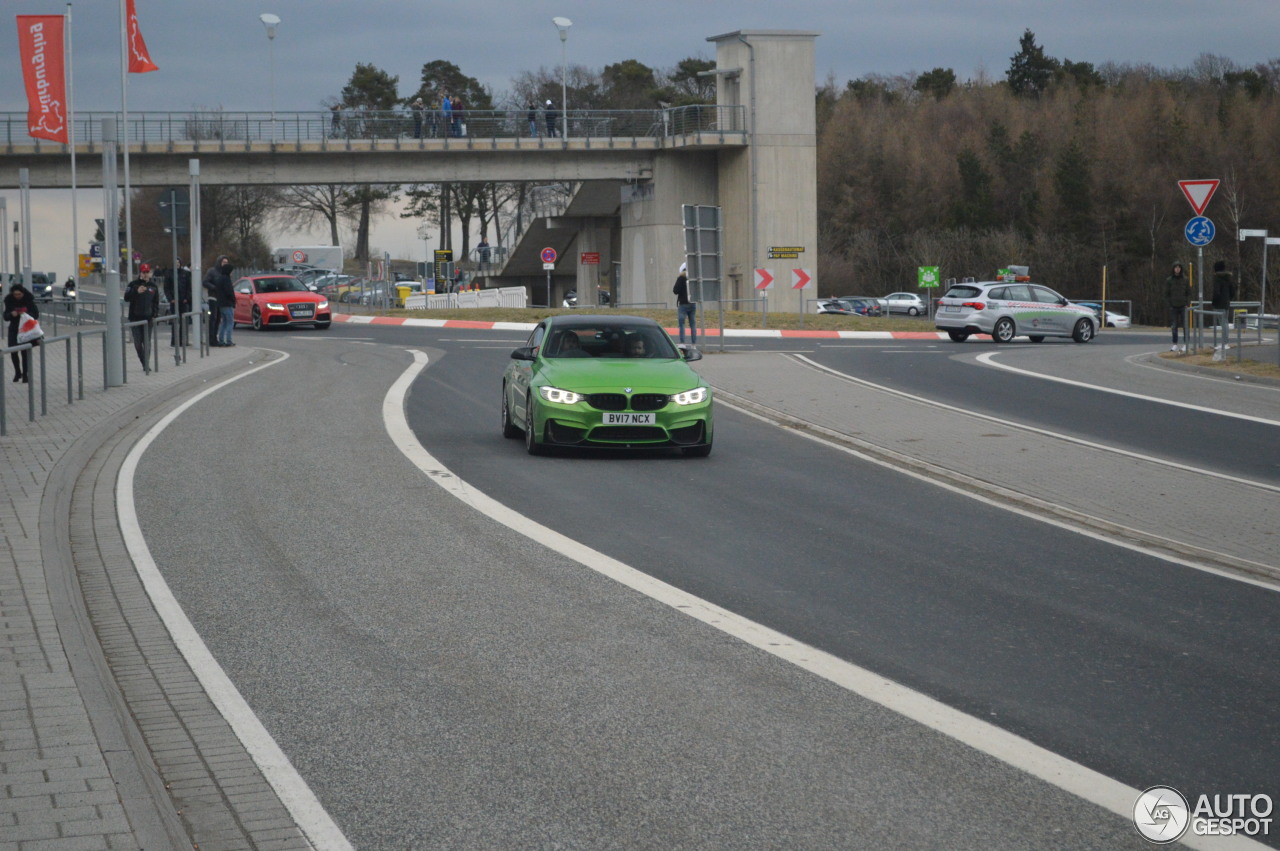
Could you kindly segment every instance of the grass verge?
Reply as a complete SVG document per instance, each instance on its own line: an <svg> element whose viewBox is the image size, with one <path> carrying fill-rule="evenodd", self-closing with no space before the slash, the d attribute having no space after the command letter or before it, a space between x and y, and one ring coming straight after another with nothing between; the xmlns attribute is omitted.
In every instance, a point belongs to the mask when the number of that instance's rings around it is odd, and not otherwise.
<svg viewBox="0 0 1280 851"><path fill-rule="evenodd" d="M1280 379L1280 367L1273 358L1270 362L1251 358L1247 352L1241 361L1237 361L1237 350L1231 349L1226 354L1226 359L1214 362L1212 349L1206 348L1186 354L1170 352L1162 352L1160 357L1179 363L1210 368L1232 374L1246 374L1257 377ZM1258 353L1265 352L1274 355L1274 350L1267 348Z"/></svg>

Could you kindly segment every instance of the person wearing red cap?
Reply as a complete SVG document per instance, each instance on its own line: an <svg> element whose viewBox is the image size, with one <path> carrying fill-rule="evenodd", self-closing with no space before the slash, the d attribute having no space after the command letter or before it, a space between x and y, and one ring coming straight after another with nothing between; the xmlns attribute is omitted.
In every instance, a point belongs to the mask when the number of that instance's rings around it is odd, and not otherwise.
<svg viewBox="0 0 1280 851"><path fill-rule="evenodd" d="M159 298L157 288L152 282L152 271L149 264L143 262L139 269L139 277L128 284L123 297L128 306L127 320L131 323L147 320L146 325L135 325L130 328L133 338L135 349L145 372L150 373L149 353L154 327L152 321L158 313Z"/></svg>

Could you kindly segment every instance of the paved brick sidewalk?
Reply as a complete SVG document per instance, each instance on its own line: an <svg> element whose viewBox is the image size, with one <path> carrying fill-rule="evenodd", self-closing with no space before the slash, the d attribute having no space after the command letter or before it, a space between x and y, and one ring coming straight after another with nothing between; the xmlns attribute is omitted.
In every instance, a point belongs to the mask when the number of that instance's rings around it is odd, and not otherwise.
<svg viewBox="0 0 1280 851"><path fill-rule="evenodd" d="M253 348L215 349L202 359L193 350L187 364L176 366L165 347L159 371L143 375L131 353L127 384L104 391L100 337L92 336L84 346L84 398L80 400L78 375L72 375L72 403L68 404L65 346L55 342L45 350L44 416L39 385L35 385L35 421L29 421L27 385L6 382L6 435L0 438L3 459L0 567L0 851L161 848L309 847L220 717L210 717L207 703L140 590L126 583L137 576L119 538L113 489L120 458L169 401L263 356ZM124 691L150 693L150 704L134 695L125 703ZM242 819L234 810L238 803L250 814Z"/></svg>

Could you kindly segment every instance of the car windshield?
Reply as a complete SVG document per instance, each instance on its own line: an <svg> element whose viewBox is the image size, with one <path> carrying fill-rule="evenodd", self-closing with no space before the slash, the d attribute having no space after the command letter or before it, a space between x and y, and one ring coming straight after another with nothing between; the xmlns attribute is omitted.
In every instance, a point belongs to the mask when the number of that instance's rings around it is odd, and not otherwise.
<svg viewBox="0 0 1280 851"><path fill-rule="evenodd" d="M570 327L552 329L543 353L548 358L580 358L589 357L612 358L674 359L680 356L667 336L656 326L619 323L602 323L598 325L574 325Z"/></svg>
<svg viewBox="0 0 1280 851"><path fill-rule="evenodd" d="M291 277L278 277L258 279L255 283L256 291L262 293L303 292L309 292L308 288L295 278Z"/></svg>

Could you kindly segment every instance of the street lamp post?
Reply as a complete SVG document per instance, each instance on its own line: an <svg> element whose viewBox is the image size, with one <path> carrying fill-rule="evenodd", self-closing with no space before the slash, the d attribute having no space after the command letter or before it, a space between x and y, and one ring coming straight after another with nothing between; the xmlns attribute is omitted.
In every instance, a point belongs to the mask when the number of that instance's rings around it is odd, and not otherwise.
<svg viewBox="0 0 1280 851"><path fill-rule="evenodd" d="M559 32L560 39L562 44L562 94L561 109L562 123L561 138L567 138L567 124L568 120L567 101L567 49L566 45L568 29L572 26L572 21L565 17L556 16L552 19Z"/></svg>
<svg viewBox="0 0 1280 851"><path fill-rule="evenodd" d="M282 20L276 15L271 13L265 13L259 16L266 29L269 41L270 65L271 118L273 143L277 141L276 108L274 81L274 41L276 34L276 29Z"/></svg>

